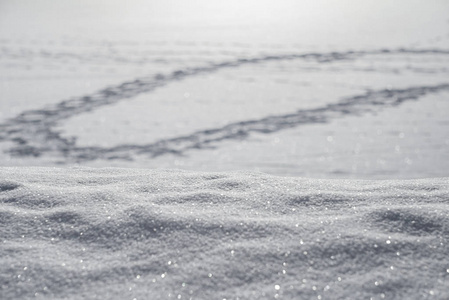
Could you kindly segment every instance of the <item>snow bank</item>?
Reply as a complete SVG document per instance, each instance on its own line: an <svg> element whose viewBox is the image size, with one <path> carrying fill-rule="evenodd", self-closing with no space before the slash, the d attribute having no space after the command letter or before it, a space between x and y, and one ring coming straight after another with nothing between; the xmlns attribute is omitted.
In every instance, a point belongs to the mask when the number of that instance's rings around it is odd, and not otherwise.
<svg viewBox="0 0 449 300"><path fill-rule="evenodd" d="M89 299L326 299L449 299L449 262L447 258L449 229L449 182L448 178L398 181L325 180L275 177L259 173L202 173L173 170L18 168L0 168L0 299L46 298Z"/></svg>

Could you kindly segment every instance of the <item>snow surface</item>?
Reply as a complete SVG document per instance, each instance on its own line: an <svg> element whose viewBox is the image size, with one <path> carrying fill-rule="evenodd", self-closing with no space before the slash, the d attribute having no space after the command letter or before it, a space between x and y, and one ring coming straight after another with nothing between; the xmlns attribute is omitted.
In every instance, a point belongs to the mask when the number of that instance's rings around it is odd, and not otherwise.
<svg viewBox="0 0 449 300"><path fill-rule="evenodd" d="M445 0L363 0L226 0L155 0L101 1L79 0L3 0L0 9L0 299L443 299L449 299L448 221L449 159L449 2ZM285 176L306 176L310 179L266 175L249 170ZM363 181L359 179L389 179L382 181ZM137 169L118 169L102 167L124 167Z"/></svg>
<svg viewBox="0 0 449 300"><path fill-rule="evenodd" d="M439 177L449 177L449 80L449 2L445 0L426 1L416 0L338 0L230 0L226 1L198 0L128 0L125 5L119 0L100 1L78 0L0 0L0 166L72 166L163 168L178 168L195 171L258 171L283 176L302 176L323 178L392 179Z"/></svg>
<svg viewBox="0 0 449 300"><path fill-rule="evenodd" d="M449 178L392 181L326 180L287 177L283 178L251 172L205 173L174 170L2 167L0 171L0 299L9 299L347 299L449 299L449 262L447 258L449 229Z"/></svg>

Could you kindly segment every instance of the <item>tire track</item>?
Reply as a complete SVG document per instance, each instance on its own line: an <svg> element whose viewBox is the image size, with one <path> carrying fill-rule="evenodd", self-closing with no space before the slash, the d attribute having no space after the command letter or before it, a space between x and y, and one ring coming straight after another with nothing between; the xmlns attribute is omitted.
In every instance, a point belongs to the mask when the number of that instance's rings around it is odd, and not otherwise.
<svg viewBox="0 0 449 300"><path fill-rule="evenodd" d="M300 110L295 113L276 116L271 116L257 120L232 123L223 127L199 131L193 133L189 135L168 139L161 140L147 145L123 145L109 148L95 147L74 147L71 152L71 158L77 161L101 159L132 159L133 155L149 155L153 157L170 153L175 154L181 154L190 149L199 149L208 147L220 141L246 138L252 133L261 133L268 134L303 125L330 122L335 119L351 115L360 115L372 112L377 112L385 108L399 105L404 102L418 99L429 94L445 91L449 91L449 82L442 85L414 87L403 89L387 89L376 91L371 91L364 94L348 98L336 104L330 104L319 108L307 110Z"/></svg>
<svg viewBox="0 0 449 300"><path fill-rule="evenodd" d="M373 51L355 51L264 56L256 58L234 60L206 66L175 71L167 75L160 74L150 77L145 77L123 83L103 89L93 94L66 100L37 110L24 111L16 117L8 120L0 125L0 141L11 141L15 145L7 151L14 156L40 156L46 154L62 155L67 160L90 160L102 158L107 159L129 159L134 154L148 154L154 156L170 153L180 153L193 148L201 148L218 141L245 137L252 132L270 133L284 129L306 124L321 122L326 122L346 114L357 114L389 105L397 105L404 101L418 98L426 94L448 89L448 84L433 86L416 87L403 90L385 90L373 92L347 99L342 102L313 110L302 110L292 114L269 117L257 120L234 123L224 127L196 132L190 135L171 139L163 140L147 145L124 145L110 148L90 147L76 147L76 138L64 138L54 128L68 118L128 99L174 82L202 74L215 72L229 68L237 68L243 65L263 63L270 61L293 60L298 59L314 61L321 63L328 63L339 60L352 60L363 56L381 54L449 54L447 50L430 49L426 50L400 49L394 50L382 49Z"/></svg>

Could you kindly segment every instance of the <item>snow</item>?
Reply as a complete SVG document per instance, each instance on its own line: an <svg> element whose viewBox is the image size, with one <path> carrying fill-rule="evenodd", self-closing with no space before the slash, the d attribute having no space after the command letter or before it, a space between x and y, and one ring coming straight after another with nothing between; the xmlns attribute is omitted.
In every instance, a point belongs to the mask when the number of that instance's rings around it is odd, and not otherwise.
<svg viewBox="0 0 449 300"><path fill-rule="evenodd" d="M0 138L4 160L3 165L72 165L165 168L181 168L199 171L257 170L277 175L354 178L418 178L448 175L449 132L446 112L449 108L446 100L449 84L446 80L449 52L444 50L385 49L365 51L320 52L240 58L194 67L189 67L128 80L96 90L34 108L25 109L0 124ZM340 147L333 146L341 140Z"/></svg>
<svg viewBox="0 0 449 300"><path fill-rule="evenodd" d="M295 299L299 298L314 299L445 299L449 297L449 266L447 262L449 225L449 180L445 178L434 179L369 181L353 180L324 180L288 177L284 178L251 172L204 173L175 170L160 170L97 168L61 168L1 167L0 172L0 237L1 299L8 299L112 299Z"/></svg>
<svg viewBox="0 0 449 300"><path fill-rule="evenodd" d="M449 299L448 241L449 157L449 52L448 1L399 0L395 1L265 0L171 0L87 1L17 0L0 2L0 299L412 299Z"/></svg>
<svg viewBox="0 0 449 300"><path fill-rule="evenodd" d="M67 0L62 2L21 0L0 2L0 166L65 166L167 168L178 168L195 171L258 171L283 176L303 176L319 178L399 179L449 176L448 79L449 62L448 1L437 0L430 3L414 0L383 1L365 0L363 4L348 0L269 1L265 0L196 1L129 0L125 6L119 1L100 2Z"/></svg>

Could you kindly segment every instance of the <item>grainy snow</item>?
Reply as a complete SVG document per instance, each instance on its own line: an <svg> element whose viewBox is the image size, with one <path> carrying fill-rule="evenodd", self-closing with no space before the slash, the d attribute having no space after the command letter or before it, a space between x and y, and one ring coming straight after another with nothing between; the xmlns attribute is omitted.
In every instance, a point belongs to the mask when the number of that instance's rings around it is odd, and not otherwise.
<svg viewBox="0 0 449 300"><path fill-rule="evenodd" d="M171 170L64 168L4 168L0 169L0 299L270 299L449 299L449 262L447 258L449 229L449 182L448 178L392 181L327 180L276 177L258 173L237 172L221 173L206 173Z"/></svg>

